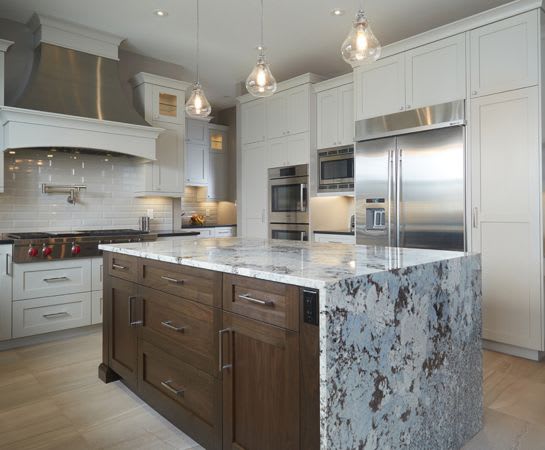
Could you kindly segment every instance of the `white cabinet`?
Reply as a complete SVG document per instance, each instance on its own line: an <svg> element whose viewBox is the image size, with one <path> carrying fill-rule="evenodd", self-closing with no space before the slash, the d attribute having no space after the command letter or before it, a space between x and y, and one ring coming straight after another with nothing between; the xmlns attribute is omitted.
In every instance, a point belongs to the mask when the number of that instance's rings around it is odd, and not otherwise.
<svg viewBox="0 0 545 450"><path fill-rule="evenodd" d="M415 108L434 105L466 98L466 56L464 35L460 34L393 56L382 59L370 65L364 65L356 68L354 73L356 108L356 120L371 118Z"/></svg>
<svg viewBox="0 0 545 450"><path fill-rule="evenodd" d="M204 145L208 145L209 135L209 124L210 118L205 119L186 119L186 138L187 142L190 142Z"/></svg>
<svg viewBox="0 0 545 450"><path fill-rule="evenodd" d="M471 45L471 96L476 97L536 85L539 80L539 9L519 15L473 30L470 35Z"/></svg>
<svg viewBox="0 0 545 450"><path fill-rule="evenodd" d="M266 137L265 105L265 100L255 100L250 102L241 104L240 108L241 118L241 141L243 145L248 144L265 141Z"/></svg>
<svg viewBox="0 0 545 450"><path fill-rule="evenodd" d="M152 103L153 121L181 124L185 118L184 108L185 100L185 91L181 91L178 89L174 89L162 86L154 85L152 87Z"/></svg>
<svg viewBox="0 0 545 450"><path fill-rule="evenodd" d="M102 257L98 258L93 258L91 261L91 291L98 291L103 289L103 258Z"/></svg>
<svg viewBox="0 0 545 450"><path fill-rule="evenodd" d="M315 241L322 243L336 243L349 244L356 245L356 239L355 235L340 234L320 233L315 233Z"/></svg>
<svg viewBox="0 0 545 450"><path fill-rule="evenodd" d="M310 155L309 133L301 133L271 140L268 141L267 150L267 161L266 159L267 168L282 167L309 163Z"/></svg>
<svg viewBox="0 0 545 450"><path fill-rule="evenodd" d="M483 338L528 349L543 350L542 321L542 234L540 222L541 187L540 176L541 160L539 97L538 87L534 87L474 99L471 103L471 163L473 220L472 239L472 250L482 254Z"/></svg>
<svg viewBox="0 0 545 450"><path fill-rule="evenodd" d="M309 132L310 104L310 86L306 86L295 87L274 95L266 100L267 139L272 139L295 134Z"/></svg>
<svg viewBox="0 0 545 450"><path fill-rule="evenodd" d="M188 142L186 144L185 173L186 175L185 184L189 186L206 186L208 182L209 166L209 149L208 145Z"/></svg>
<svg viewBox="0 0 545 450"><path fill-rule="evenodd" d="M103 291L92 291L91 294L91 324L95 325L96 324L102 323L103 311Z"/></svg>
<svg viewBox="0 0 545 450"><path fill-rule="evenodd" d="M241 176L242 184L241 188L242 196L241 202L242 212L242 233L244 237L267 238L268 232L267 207L267 178L267 147L266 143L257 143L249 145L243 146L241 152L242 161L241 168L242 172Z"/></svg>
<svg viewBox="0 0 545 450"><path fill-rule="evenodd" d="M216 237L214 238L232 237L236 236L236 227L213 227L209 228L202 228L194 229L194 231L198 231L200 234L194 238L211 238Z"/></svg>
<svg viewBox="0 0 545 450"><path fill-rule="evenodd" d="M354 93L352 84L348 84L339 87L319 92L317 95L317 148L322 149L345 145L352 145L354 137Z"/></svg>
<svg viewBox="0 0 545 450"><path fill-rule="evenodd" d="M406 88L406 108L410 109L444 103L466 98L466 67L465 34L460 34L450 38L441 40L409 51L405 54Z"/></svg>
<svg viewBox="0 0 545 450"><path fill-rule="evenodd" d="M228 150L228 127L212 124L209 127L210 144L209 149L209 174L208 181L207 198L211 200L227 200L229 196Z"/></svg>
<svg viewBox="0 0 545 450"><path fill-rule="evenodd" d="M12 265L12 244L7 245L0 245L0 341L12 338L11 337L12 313L12 276L13 272Z"/></svg>
<svg viewBox="0 0 545 450"><path fill-rule="evenodd" d="M372 64L361 66L355 69L354 76L354 84L356 104L356 120L360 120L389 114L405 110L405 94L404 55L402 54L378 60Z"/></svg>

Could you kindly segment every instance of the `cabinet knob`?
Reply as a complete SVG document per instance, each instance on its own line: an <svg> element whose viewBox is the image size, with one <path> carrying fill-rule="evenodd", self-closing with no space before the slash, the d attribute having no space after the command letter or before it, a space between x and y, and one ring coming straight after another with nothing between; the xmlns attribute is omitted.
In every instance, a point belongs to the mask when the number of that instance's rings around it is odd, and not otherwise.
<svg viewBox="0 0 545 450"><path fill-rule="evenodd" d="M478 94L478 92L476 91L472 91L472 95L474 95L474 96Z"/></svg>

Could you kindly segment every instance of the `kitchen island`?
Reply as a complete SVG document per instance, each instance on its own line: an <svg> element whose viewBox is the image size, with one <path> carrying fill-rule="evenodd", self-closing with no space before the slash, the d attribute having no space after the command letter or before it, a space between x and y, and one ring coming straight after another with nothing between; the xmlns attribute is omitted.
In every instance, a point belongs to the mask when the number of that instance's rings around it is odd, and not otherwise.
<svg viewBox="0 0 545 450"><path fill-rule="evenodd" d="M426 250L229 238L104 245L105 259L104 359L99 372L105 382L120 378L152 406L208 448L285 449L376 449L381 448L458 449L482 427L481 284L479 255Z"/></svg>

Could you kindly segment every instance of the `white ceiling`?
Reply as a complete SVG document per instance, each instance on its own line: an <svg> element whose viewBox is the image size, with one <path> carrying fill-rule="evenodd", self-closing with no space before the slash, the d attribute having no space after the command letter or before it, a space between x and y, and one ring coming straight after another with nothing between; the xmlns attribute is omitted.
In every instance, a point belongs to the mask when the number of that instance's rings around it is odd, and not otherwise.
<svg viewBox="0 0 545 450"><path fill-rule="evenodd" d="M0 17L25 23L34 12L68 20L127 38L124 47L135 52L184 66L190 73L194 73L195 59L195 0L0 0ZM341 59L339 49L359 4L358 0L265 0L265 43L271 68L278 82L308 71L331 77L351 70ZM201 0L201 81L212 104L218 109L233 105L240 86L255 62L256 52L255 48L259 40L259 0ZM508 2L510 0L365 0L364 5L373 29L383 45L390 43ZM168 17L162 19L151 14L156 8L169 11ZM336 7L346 10L346 15L333 17L329 12Z"/></svg>

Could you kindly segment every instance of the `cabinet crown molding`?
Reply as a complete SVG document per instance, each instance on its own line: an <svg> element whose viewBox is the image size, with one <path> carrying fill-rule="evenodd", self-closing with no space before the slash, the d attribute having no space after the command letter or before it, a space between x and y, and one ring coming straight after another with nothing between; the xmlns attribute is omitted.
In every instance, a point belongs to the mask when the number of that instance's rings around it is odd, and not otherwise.
<svg viewBox="0 0 545 450"><path fill-rule="evenodd" d="M345 85L352 84L354 79L353 72L352 72L333 78L314 84L313 87L314 92L316 93L327 90L332 89Z"/></svg>
<svg viewBox="0 0 545 450"><path fill-rule="evenodd" d="M7 51L14 43L15 42L7 40L1 39L0 40L0 52L7 52Z"/></svg>
<svg viewBox="0 0 545 450"><path fill-rule="evenodd" d="M42 43L46 43L115 60L119 60L118 51L119 46L124 38L105 32L96 30L71 22L50 17L43 15L39 15L35 13L28 22L27 25L34 34L34 46L36 47Z"/></svg>
<svg viewBox="0 0 545 450"><path fill-rule="evenodd" d="M158 75L145 72L139 72L130 79L129 81L133 89L145 83L163 87L176 90L185 91L191 89L192 83L180 80L165 77Z"/></svg>

